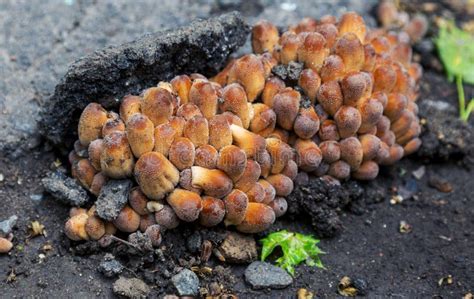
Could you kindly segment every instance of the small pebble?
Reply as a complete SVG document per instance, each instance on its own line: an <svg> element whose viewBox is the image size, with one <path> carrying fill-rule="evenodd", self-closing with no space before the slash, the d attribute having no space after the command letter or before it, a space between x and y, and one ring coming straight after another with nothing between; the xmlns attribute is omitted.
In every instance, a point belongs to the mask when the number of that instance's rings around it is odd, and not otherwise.
<svg viewBox="0 0 474 299"><path fill-rule="evenodd" d="M112 254L108 253L107 252L104 257L98 268L98 271L104 275L106 277L113 277L118 275L121 274L124 268L122 264L118 261L115 258Z"/></svg>
<svg viewBox="0 0 474 299"><path fill-rule="evenodd" d="M0 236L5 236L9 234L15 226L18 219L19 218L15 215L13 215L8 218L10 219L5 220L0 222Z"/></svg>
<svg viewBox="0 0 474 299"><path fill-rule="evenodd" d="M192 271L188 269L183 269L177 274L172 277L171 280L178 293L178 295L183 296L199 296L199 289L200 285L198 276Z"/></svg>
<svg viewBox="0 0 474 299"><path fill-rule="evenodd" d="M121 277L116 281L114 282L113 286L113 290L114 294L128 298L146 298L151 290L149 286L141 280L137 278L127 278Z"/></svg>
<svg viewBox="0 0 474 299"><path fill-rule="evenodd" d="M280 289L284 288L288 286L293 282L293 278L284 270L278 267L268 263L259 261L255 261L248 266L244 274L246 282L255 290L268 288L275 289Z"/></svg>

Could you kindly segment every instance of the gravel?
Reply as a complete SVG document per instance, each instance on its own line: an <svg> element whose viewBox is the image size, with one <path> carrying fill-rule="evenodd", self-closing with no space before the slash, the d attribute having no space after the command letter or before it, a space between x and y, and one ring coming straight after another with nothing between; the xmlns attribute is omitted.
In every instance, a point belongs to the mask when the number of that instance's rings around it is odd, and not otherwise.
<svg viewBox="0 0 474 299"><path fill-rule="evenodd" d="M114 282L113 286L113 290L114 294L128 298L146 298L151 290L149 286L141 280L136 278L127 278L121 277L116 281Z"/></svg>
<svg viewBox="0 0 474 299"><path fill-rule="evenodd" d="M43 186L47 192L57 199L68 205L73 206L83 206L89 202L89 196L86 190L74 179L67 176L63 173L58 171L50 172L42 180Z"/></svg>
<svg viewBox="0 0 474 299"><path fill-rule="evenodd" d="M244 274L246 282L255 290L267 288L276 289L281 289L286 287L290 285L293 281L292 277L284 270L271 264L265 262L255 261L247 267Z"/></svg>
<svg viewBox="0 0 474 299"><path fill-rule="evenodd" d="M171 280L178 293L178 295L183 296L198 296L199 292L199 288L200 286L198 277L195 273L188 269L183 269L177 274L172 277Z"/></svg>
<svg viewBox="0 0 474 299"><path fill-rule="evenodd" d="M104 257L98 268L98 271L104 275L104 276L109 278L114 277L122 273L124 268L124 266L118 261L115 258L112 254L108 253L104 255Z"/></svg>
<svg viewBox="0 0 474 299"><path fill-rule="evenodd" d="M12 230L15 226L18 219L19 218L15 215L12 215L6 220L0 222L0 237L8 235Z"/></svg>
<svg viewBox="0 0 474 299"><path fill-rule="evenodd" d="M109 180L102 188L96 202L96 209L98 216L105 220L110 221L114 220L128 201L129 192L133 184L131 180Z"/></svg>
<svg viewBox="0 0 474 299"><path fill-rule="evenodd" d="M230 232L226 237L222 243L219 248L221 252L225 258L226 262L231 263L249 263L257 259L257 248L255 240L252 236L249 236L234 232Z"/></svg>

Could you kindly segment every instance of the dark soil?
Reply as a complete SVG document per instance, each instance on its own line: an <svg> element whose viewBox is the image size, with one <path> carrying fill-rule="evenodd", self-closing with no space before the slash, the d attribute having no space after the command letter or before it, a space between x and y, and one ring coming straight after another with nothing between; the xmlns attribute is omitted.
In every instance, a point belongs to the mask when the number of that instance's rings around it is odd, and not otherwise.
<svg viewBox="0 0 474 299"><path fill-rule="evenodd" d="M331 217L338 233L335 237L322 239L320 246L326 253L322 258L326 269L311 268L304 265L297 268L294 283L286 289L254 291L244 282L243 275L246 265L235 266L219 262L213 255L207 263L200 263L200 252L192 253L186 245L186 240L197 228L190 226L181 226L165 235L160 254L134 255L127 246L114 244L104 250L94 243L72 243L63 234L63 226L68 214L68 208L43 192L40 180L49 170L68 166L59 166L58 154L44 142L30 148L0 153L0 172L4 178L0 183L0 221L14 214L19 217L14 234L14 249L7 255L0 256L0 298L28 297L53 298L113 297L112 285L116 278L106 278L96 270L106 252L111 252L127 267L122 276L142 278L152 289L151 297L161 297L166 294L175 294L168 279L181 267L207 266L213 269L211 274L200 274L202 288L210 289L211 282L219 282L224 288L223 293L235 294L242 298L253 297L284 298L295 297L299 288L306 288L319 297L336 297L339 280L345 275L368 282L367 296L371 298L391 297L422 298L432 297L459 298L474 291L474 205L473 179L474 175L473 118L467 126L457 121L457 94L454 84L446 82L444 76L427 63L420 96L420 113L426 120L422 136L424 144L419 153L405 159L393 167L383 169L376 181L368 183L346 182L336 194L347 194L337 198ZM324 234L324 220L301 216L303 210L314 217L323 217L326 210L318 210L308 202L308 194L316 195L322 186L313 179L309 184L308 191L295 192L295 196L302 195L292 208L293 212L277 221L272 230L286 229L309 234ZM203 240L219 243L223 236L223 229L199 230ZM45 226L46 236L29 237L28 225L36 219ZM400 233L400 221L405 221L413 228L410 233ZM448 194L438 191L440 181L450 185L453 189ZM425 167L425 173L419 180L413 176L413 171ZM391 200L397 194L406 198L402 203L392 204ZM473 97L473 89L466 89L466 95ZM52 250L44 250L47 244L52 246ZM452 283L447 282L447 276L452 276ZM327 197L329 190L323 192Z"/></svg>

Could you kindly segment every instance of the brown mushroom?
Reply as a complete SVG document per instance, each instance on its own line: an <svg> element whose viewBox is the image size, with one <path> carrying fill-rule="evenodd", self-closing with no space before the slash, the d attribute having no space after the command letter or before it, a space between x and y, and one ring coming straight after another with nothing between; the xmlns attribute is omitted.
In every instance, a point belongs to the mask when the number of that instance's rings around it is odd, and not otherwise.
<svg viewBox="0 0 474 299"><path fill-rule="evenodd" d="M167 200L168 204L172 207L179 219L180 219L186 222L191 222L198 219L200 213L202 208L201 199L200 195L196 193L184 189L176 188L168 195Z"/></svg>

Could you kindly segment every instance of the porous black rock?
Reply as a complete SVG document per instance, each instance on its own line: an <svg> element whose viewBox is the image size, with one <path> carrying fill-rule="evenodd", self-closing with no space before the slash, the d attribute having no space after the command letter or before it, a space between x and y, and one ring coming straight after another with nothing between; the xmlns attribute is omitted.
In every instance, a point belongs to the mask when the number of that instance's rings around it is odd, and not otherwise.
<svg viewBox="0 0 474 299"><path fill-rule="evenodd" d="M287 197L288 205L288 213L290 217L311 219L312 226L320 237L331 237L342 231L342 224L337 211L345 208L349 208L353 205L360 205L364 201L363 196L370 197L373 195L364 194L364 190L359 183L352 181L345 182L340 185L335 184L331 184L319 178L311 177L306 184L297 185L292 193Z"/></svg>
<svg viewBox="0 0 474 299"><path fill-rule="evenodd" d="M250 29L239 13L234 12L206 20L196 20L189 25L175 30L168 30L146 35L139 39L116 47L109 47L95 52L73 63L64 77L56 87L54 93L45 105L41 113L40 132L55 145L69 145L75 139L77 123L80 113L89 102L98 102L108 109L118 106L120 98L128 94L137 94L147 87L156 85L160 80L169 80L178 74L199 72L209 76L214 74L223 67L229 55L244 44Z"/></svg>
<svg viewBox="0 0 474 299"><path fill-rule="evenodd" d="M67 176L63 173L59 171L54 171L48 173L42 180L42 184L46 191L52 195L57 199L63 202L68 205L73 206L83 206L88 202L90 198L86 190L74 179Z"/></svg>
<svg viewBox="0 0 474 299"><path fill-rule="evenodd" d="M108 253L107 252L104 257L98 268L98 271L108 278L116 276L122 273L124 268L124 266L117 260L115 258L112 254Z"/></svg>
<svg viewBox="0 0 474 299"><path fill-rule="evenodd" d="M122 209L128 201L129 192L133 184L131 180L109 180L101 189L100 193L95 204L96 208L97 215L101 218L108 221L113 221L119 214Z"/></svg>

